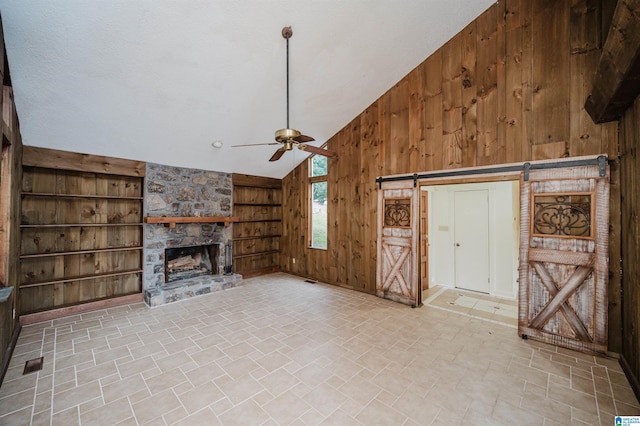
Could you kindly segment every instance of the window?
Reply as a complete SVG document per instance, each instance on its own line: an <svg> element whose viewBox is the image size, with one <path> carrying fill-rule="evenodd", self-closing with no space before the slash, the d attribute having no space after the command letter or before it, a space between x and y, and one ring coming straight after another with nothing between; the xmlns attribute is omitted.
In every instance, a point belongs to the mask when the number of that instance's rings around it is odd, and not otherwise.
<svg viewBox="0 0 640 426"><path fill-rule="evenodd" d="M409 228L411 225L410 219L411 215L411 199L385 199L384 218L384 227L400 227Z"/></svg>
<svg viewBox="0 0 640 426"><path fill-rule="evenodd" d="M327 157L316 155L311 157L309 161L310 175L310 199L309 246L313 248L322 249L327 249L327 170L328 164Z"/></svg>
<svg viewBox="0 0 640 426"><path fill-rule="evenodd" d="M593 226L592 221L593 216L592 193L566 193L554 194L544 193L544 194L533 194L533 215L532 219L533 229L533 235L540 236L549 236L591 239Z"/></svg>

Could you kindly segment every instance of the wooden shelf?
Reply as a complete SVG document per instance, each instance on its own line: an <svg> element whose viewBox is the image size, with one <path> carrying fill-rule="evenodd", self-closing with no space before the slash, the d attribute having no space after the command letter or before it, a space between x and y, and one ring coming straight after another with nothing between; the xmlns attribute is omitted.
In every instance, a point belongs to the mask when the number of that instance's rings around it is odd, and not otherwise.
<svg viewBox="0 0 640 426"><path fill-rule="evenodd" d="M256 236L236 237L231 239L234 241L250 240L257 239L261 239L274 238L281 237L281 235L279 234L274 234L272 235L260 235Z"/></svg>
<svg viewBox="0 0 640 426"><path fill-rule="evenodd" d="M233 205L236 206L254 206L273 207L280 207L283 205L280 203L240 203L234 202Z"/></svg>
<svg viewBox="0 0 640 426"><path fill-rule="evenodd" d="M225 227L234 222L238 222L238 218L234 216L216 217L156 217L148 216L143 220L147 223L156 224L162 224L171 228L175 228L176 223L223 223Z"/></svg>
<svg viewBox="0 0 640 426"><path fill-rule="evenodd" d="M143 200L143 197L114 196L106 195L93 195L71 194L64 194L44 193L26 192L22 192L21 195L24 196L45 197L54 198L71 198L94 199L111 199L130 200L134 200L138 201Z"/></svg>
<svg viewBox="0 0 640 426"><path fill-rule="evenodd" d="M26 254L20 255L19 259L26 259L35 258L50 257L70 255L86 254L108 252L127 251L138 250L142 250L144 246L124 246L126 247L121 247L98 249L93 249L72 251L56 252L52 252L32 254Z"/></svg>
<svg viewBox="0 0 640 426"><path fill-rule="evenodd" d="M282 186L282 179L260 177L251 175L247 175L243 174L233 173L232 177L233 187L244 187L252 189L250 190L270 189L281 190Z"/></svg>
<svg viewBox="0 0 640 426"><path fill-rule="evenodd" d="M238 220L238 223L248 223L267 222L281 222L281 219L252 219L250 220Z"/></svg>
<svg viewBox="0 0 640 426"><path fill-rule="evenodd" d="M93 274L55 279L36 282L30 283L24 283L20 285L20 288L24 288L42 286L61 283L67 282L80 281L102 278L111 277L134 274L143 272L143 269L136 269L130 270L116 272L112 272L99 274Z"/></svg>
<svg viewBox="0 0 640 426"><path fill-rule="evenodd" d="M235 259L258 256L271 254L275 254L280 253L280 250L272 250L268 251L258 252L231 256Z"/></svg>
<svg viewBox="0 0 640 426"><path fill-rule="evenodd" d="M24 224L20 225L20 228L51 228L74 227L108 227L131 226L140 226L144 224L136 222L134 223L81 223L59 224Z"/></svg>

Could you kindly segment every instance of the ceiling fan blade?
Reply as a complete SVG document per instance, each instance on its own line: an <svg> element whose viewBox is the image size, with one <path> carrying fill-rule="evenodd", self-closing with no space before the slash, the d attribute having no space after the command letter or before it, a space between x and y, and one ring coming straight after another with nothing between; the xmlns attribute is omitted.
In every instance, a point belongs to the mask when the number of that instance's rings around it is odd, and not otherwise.
<svg viewBox="0 0 640 426"><path fill-rule="evenodd" d="M291 139L299 143L302 143L314 141L316 140L312 137L306 135L302 135L302 134L298 136Z"/></svg>
<svg viewBox="0 0 640 426"><path fill-rule="evenodd" d="M275 151L275 152L269 160L271 162L279 160L286 151L284 148L281 148Z"/></svg>
<svg viewBox="0 0 640 426"><path fill-rule="evenodd" d="M230 147L239 147L254 146L258 146L273 145L277 145L280 143L276 142L270 142L272 143L267 143L249 144L233 145Z"/></svg>
<svg viewBox="0 0 640 426"><path fill-rule="evenodd" d="M336 153L325 149L309 145L299 144L298 147L301 150L309 152L313 154L316 154L328 157L335 157Z"/></svg>

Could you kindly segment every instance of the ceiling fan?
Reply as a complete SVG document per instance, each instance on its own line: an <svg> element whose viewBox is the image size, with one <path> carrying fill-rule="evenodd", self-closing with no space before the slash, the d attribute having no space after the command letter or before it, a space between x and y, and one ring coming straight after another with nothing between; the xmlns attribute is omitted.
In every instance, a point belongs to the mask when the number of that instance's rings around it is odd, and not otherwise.
<svg viewBox="0 0 640 426"><path fill-rule="evenodd" d="M286 128L280 129L275 132L275 142L267 143L254 144L234 145L234 147L267 145L282 145L272 156L269 161L278 161L286 151L291 151L294 146L298 149L312 153L328 157L335 157L335 153L322 148L317 147L305 144L315 140L312 136L303 135L299 130L294 129L289 126L289 40L293 34L292 28L288 26L282 29L282 35L286 40L286 85L287 89L286 94L287 122Z"/></svg>

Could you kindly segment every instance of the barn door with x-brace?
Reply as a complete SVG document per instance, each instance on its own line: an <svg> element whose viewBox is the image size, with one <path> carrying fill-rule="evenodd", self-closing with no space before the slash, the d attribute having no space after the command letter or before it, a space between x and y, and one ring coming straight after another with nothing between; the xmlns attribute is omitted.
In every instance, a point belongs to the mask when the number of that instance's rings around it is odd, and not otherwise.
<svg viewBox="0 0 640 426"><path fill-rule="evenodd" d="M521 220L519 304L519 334L524 338L532 338L556 345L589 352L605 352L607 348L607 311L609 176L606 161L602 158L599 165L594 165L524 171L521 183Z"/></svg>
<svg viewBox="0 0 640 426"><path fill-rule="evenodd" d="M377 279L376 292L378 296L386 298L410 305L417 306L421 305L421 293L419 289L418 238L418 191L413 181L386 182L379 191L378 204L378 236Z"/></svg>

